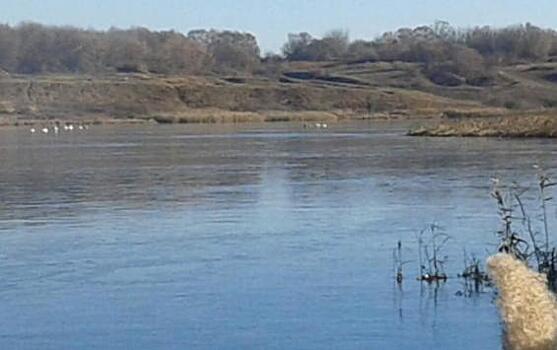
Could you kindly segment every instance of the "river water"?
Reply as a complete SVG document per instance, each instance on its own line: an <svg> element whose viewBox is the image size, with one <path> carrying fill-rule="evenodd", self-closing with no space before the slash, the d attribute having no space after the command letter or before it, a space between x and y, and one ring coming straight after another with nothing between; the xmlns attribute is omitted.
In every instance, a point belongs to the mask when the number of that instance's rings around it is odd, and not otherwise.
<svg viewBox="0 0 557 350"><path fill-rule="evenodd" d="M500 227L495 204L489 196L490 178L497 176L522 183L535 183L534 163L543 164L549 173L557 173L557 142L546 140L405 138L406 124L357 123L332 125L327 129L304 129L292 124L252 125L93 127L85 131L53 135L31 134L24 129L0 129L0 349L465 349L501 349L501 329L492 291L461 295L464 285L456 276L463 268L463 249L482 258L495 249L495 231ZM417 232L435 222L451 237L442 252L448 256L445 269L451 278L445 284L430 286L417 283ZM405 279L400 287L394 283L392 254L397 241L402 240Z"/></svg>

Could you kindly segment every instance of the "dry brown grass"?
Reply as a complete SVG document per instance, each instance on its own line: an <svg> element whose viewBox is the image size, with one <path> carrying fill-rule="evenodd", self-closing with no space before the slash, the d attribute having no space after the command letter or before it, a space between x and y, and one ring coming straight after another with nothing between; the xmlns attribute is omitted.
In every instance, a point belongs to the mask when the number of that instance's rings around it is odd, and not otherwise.
<svg viewBox="0 0 557 350"><path fill-rule="evenodd" d="M397 62L358 63L354 64L339 62L295 62L282 65L280 72L272 76L254 75L237 77L232 81L225 76L165 76L150 74L110 74L94 76L78 75L7 76L0 79L0 114L12 115L18 119L65 119L97 114L116 119L148 119L155 115L160 122L188 122L207 123L259 121L321 120L328 113L326 119L385 119L438 118L443 116L450 120L461 119L495 117L523 112L527 109L557 108L557 84L542 78L540 71L511 66L501 68L492 85L448 87L434 85L424 74L422 65ZM288 84L282 78L281 72L318 72L319 76L343 79L294 79ZM317 117L310 115L318 111ZM557 70L557 63L551 68Z"/></svg>
<svg viewBox="0 0 557 350"><path fill-rule="evenodd" d="M367 113L389 113L396 110L405 110L412 116L412 111L420 109L442 110L450 107L466 109L479 106L476 102L461 101L420 91L397 88L361 87L310 82L287 84L255 77L245 78L246 83L231 83L217 77L171 77L127 75L95 76L13 76L0 80L0 113L9 114L19 119L69 119L92 114L103 114L108 118L123 118L148 119L154 115L161 122L226 122L292 120L333 120L339 116L346 118Z"/></svg>
<svg viewBox="0 0 557 350"><path fill-rule="evenodd" d="M509 110L502 108L477 108L457 109L453 108L442 111L442 116L443 118L452 120L459 119L490 118L497 117L501 117L509 114Z"/></svg>
<svg viewBox="0 0 557 350"><path fill-rule="evenodd" d="M514 116L510 117L504 117L492 118L485 120L467 120L450 123L445 122L430 128L422 127L409 131L408 135L413 136L460 137L529 137L552 138L557 137L557 117L553 116Z"/></svg>
<svg viewBox="0 0 557 350"><path fill-rule="evenodd" d="M505 326L506 346L509 350L553 350L557 348L557 304L554 294L548 290L545 276L530 269L521 261L508 254L501 253L489 258L487 263L489 273L499 291L498 306Z"/></svg>
<svg viewBox="0 0 557 350"><path fill-rule="evenodd" d="M318 111L269 111L251 112L231 111L207 108L209 109L195 109L169 115L162 114L153 116L152 119L159 123L242 123L265 122L305 122L322 121L335 122L339 119L338 115L330 112Z"/></svg>

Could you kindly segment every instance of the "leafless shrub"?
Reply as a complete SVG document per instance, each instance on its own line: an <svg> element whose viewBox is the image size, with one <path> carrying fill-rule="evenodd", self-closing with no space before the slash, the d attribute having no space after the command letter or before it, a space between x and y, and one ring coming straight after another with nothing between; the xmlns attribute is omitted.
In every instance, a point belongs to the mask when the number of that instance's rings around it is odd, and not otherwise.
<svg viewBox="0 0 557 350"><path fill-rule="evenodd" d="M526 263L532 261L535 265L537 271L546 275L550 289L555 290L557 286L557 263L556 248L551 246L551 234L549 229L548 204L554 199L548 193L548 189L556 185L539 165L534 167L538 170L537 183L540 215L535 216L542 226L542 230L536 230L526 204L521 197L529 190L521 187L514 183L509 186L504 186L499 179L494 179L494 184L491 196L496 200L503 227L498 231L499 243L498 251L509 254ZM517 220L521 228L516 229L514 224Z"/></svg>
<svg viewBox="0 0 557 350"><path fill-rule="evenodd" d="M432 282L447 281L447 275L444 270L444 265L449 257L441 255L442 250L447 242L450 238L443 230L444 229L436 224L431 224L420 231L417 237L418 245L419 269L419 273L418 280L430 283Z"/></svg>

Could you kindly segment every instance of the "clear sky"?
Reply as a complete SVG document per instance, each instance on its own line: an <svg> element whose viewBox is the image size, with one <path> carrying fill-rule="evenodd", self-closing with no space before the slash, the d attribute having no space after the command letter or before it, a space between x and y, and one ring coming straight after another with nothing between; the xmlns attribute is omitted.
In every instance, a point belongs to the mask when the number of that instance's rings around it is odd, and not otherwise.
<svg viewBox="0 0 557 350"><path fill-rule="evenodd" d="M557 0L273 0L111 0L0 0L0 22L14 24L23 21L34 21L47 24L68 25L100 29L106 29L112 26L124 28L132 26L143 26L152 29L173 29L186 33L191 29L208 28L241 30L255 34L263 51L278 51L286 39L287 33L306 31L317 37L332 29L347 29L352 39L358 38L371 39L383 32L406 26L410 27L433 23L436 19L445 20L456 26L463 27L488 24L498 26L529 22L544 27L557 28Z"/></svg>

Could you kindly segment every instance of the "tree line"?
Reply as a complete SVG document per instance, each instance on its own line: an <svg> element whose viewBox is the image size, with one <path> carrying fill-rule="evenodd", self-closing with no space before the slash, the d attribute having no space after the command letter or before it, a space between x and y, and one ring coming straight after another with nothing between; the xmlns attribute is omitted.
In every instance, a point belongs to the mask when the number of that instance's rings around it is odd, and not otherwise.
<svg viewBox="0 0 557 350"><path fill-rule="evenodd" d="M252 34L229 31L201 30L192 31L187 35L173 31L153 31L143 28L134 28L125 30L114 28L105 31L87 30L71 27L46 26L34 23L23 23L16 26L0 25L0 69L12 73L32 74L43 73L81 73L124 72L147 72L165 74L178 73L197 74L212 71L224 71L228 70L249 71L260 61L260 52L255 38Z"/></svg>
<svg viewBox="0 0 557 350"><path fill-rule="evenodd" d="M423 62L449 60L454 57L453 51L468 49L472 50L486 59L500 61L511 62L519 60L541 60L557 54L557 31L539 28L530 24L510 26L505 28L492 28L488 26L465 29L454 28L448 23L441 20L430 26L421 26L414 28L402 28L394 32L387 32L375 39L370 41L360 40L350 41L346 32L335 30L328 33L321 39L316 39L307 33L289 34L288 41L283 48L283 53L288 60L298 60L319 61L335 59L352 60L363 60Z"/></svg>
<svg viewBox="0 0 557 350"><path fill-rule="evenodd" d="M472 79L483 76L488 66L520 62L545 61L557 55L557 32L550 29L543 29L530 24L517 25L504 28L480 27L465 29L455 28L445 22L439 21L432 25L413 28L402 28L394 32L388 32L372 40L350 40L347 31L334 30L317 39L308 33L289 34L280 54L267 54L262 57L256 38L252 34L234 31L195 30L185 34L174 31L151 31L144 28L118 29L114 28L104 31L88 30L71 27L47 26L35 23L22 23L16 26L0 25L0 69L7 72L25 74L54 73L146 72L164 74L195 74L243 72L250 73L265 71L264 67L280 62L295 61L338 61L349 62L398 61L422 63L426 71L433 75L438 71L449 72Z"/></svg>
<svg viewBox="0 0 557 350"><path fill-rule="evenodd" d="M331 31L319 40L307 33L289 34L287 42L282 49L285 59L293 61L311 61L338 60L352 62L397 61L418 63L423 64L425 72L432 80L439 79L446 83L448 74L463 77L470 82L481 84L482 80L489 76L489 70L491 66L525 62L545 61L557 56L557 32L550 29L543 29L530 24L510 26L503 28L494 28L487 26L464 29L453 28L448 22L438 21L430 26L421 26L414 28L401 28L394 32L387 32L371 41L360 40L350 41L347 33L339 30Z"/></svg>

